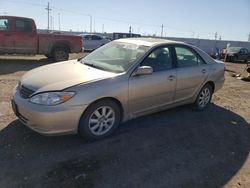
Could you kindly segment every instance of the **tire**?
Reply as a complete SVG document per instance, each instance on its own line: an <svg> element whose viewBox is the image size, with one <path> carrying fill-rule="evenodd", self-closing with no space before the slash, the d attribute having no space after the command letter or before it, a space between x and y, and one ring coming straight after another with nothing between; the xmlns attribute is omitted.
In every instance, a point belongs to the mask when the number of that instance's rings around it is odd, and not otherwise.
<svg viewBox="0 0 250 188"><path fill-rule="evenodd" d="M69 49L68 51L67 47L61 46L57 47L55 47L52 52L52 59L57 62L58 61L64 61L68 60L69 56Z"/></svg>
<svg viewBox="0 0 250 188"><path fill-rule="evenodd" d="M212 87L208 84L207 84L203 86L198 95L194 104L193 105L194 109L198 111L201 111L205 109L210 102L212 97L213 91Z"/></svg>
<svg viewBox="0 0 250 188"><path fill-rule="evenodd" d="M49 59L51 59L51 55L49 54L44 55Z"/></svg>
<svg viewBox="0 0 250 188"><path fill-rule="evenodd" d="M91 141L103 139L113 134L114 132L118 127L120 123L121 117L121 112L119 107L114 101L110 100L101 100L89 106L82 116L79 123L78 130L79 135L85 139L89 141Z"/></svg>

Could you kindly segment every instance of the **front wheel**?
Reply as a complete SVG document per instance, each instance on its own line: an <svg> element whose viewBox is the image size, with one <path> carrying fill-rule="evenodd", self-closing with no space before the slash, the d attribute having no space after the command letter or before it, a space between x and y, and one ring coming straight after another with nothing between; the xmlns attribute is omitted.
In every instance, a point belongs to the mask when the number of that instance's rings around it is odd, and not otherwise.
<svg viewBox="0 0 250 188"><path fill-rule="evenodd" d="M206 84L201 90L198 95L194 104L194 109L200 111L204 110L210 102L212 97L213 92L212 87L208 84Z"/></svg>
<svg viewBox="0 0 250 188"><path fill-rule="evenodd" d="M114 101L110 100L103 100L95 103L90 106L83 115L80 121L78 129L78 133L84 138L87 140L92 141L102 139L107 137L111 135L116 130L119 125L121 117L121 115L120 110L118 106Z"/></svg>

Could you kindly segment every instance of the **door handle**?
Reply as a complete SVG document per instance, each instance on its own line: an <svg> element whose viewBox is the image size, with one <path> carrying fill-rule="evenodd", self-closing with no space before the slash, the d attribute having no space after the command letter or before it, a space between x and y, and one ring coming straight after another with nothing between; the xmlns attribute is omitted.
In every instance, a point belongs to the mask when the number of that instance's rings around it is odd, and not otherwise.
<svg viewBox="0 0 250 188"><path fill-rule="evenodd" d="M174 75L170 75L168 78L168 80L172 81L173 79L174 81L175 77Z"/></svg>
<svg viewBox="0 0 250 188"><path fill-rule="evenodd" d="M203 69L202 72L204 75L206 73L206 69Z"/></svg>

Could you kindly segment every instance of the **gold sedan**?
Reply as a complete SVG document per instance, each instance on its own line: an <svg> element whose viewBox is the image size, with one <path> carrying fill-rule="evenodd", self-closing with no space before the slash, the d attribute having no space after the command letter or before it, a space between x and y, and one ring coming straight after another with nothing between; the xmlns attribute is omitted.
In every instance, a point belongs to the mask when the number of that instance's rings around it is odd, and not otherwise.
<svg viewBox="0 0 250 188"><path fill-rule="evenodd" d="M216 61L200 49L188 44L160 39L144 38L132 38L130 39L120 39L109 43L103 46L81 59L62 62L44 66L37 68L26 73L15 88L13 94L12 106L16 115L25 125L38 132L45 135L68 134L74 134L78 133L86 139L91 140L95 140L104 138L112 134L121 122L144 115L165 109L185 104L192 104L198 110L204 110L210 101L213 93L222 87L224 82L224 63Z"/></svg>

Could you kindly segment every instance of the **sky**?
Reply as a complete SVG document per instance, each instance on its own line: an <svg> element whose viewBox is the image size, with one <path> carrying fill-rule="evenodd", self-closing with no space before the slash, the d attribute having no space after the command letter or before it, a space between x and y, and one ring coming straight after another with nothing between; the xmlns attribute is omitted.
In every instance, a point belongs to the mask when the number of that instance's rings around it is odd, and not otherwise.
<svg viewBox="0 0 250 188"><path fill-rule="evenodd" d="M217 33L217 39L228 40L232 40L247 41L250 34L250 0L128 0L124 1L118 0L70 0L72 1L62 0L0 0L0 15L12 15L33 18L39 29L46 29L48 24L48 15L45 9L49 1L51 10L50 13L50 28L55 30L89 31L92 19L92 31L101 32L129 32L130 25L133 33L138 33L144 35L152 35L161 36L161 30L164 37L185 37L192 38L215 39L215 33Z"/></svg>

